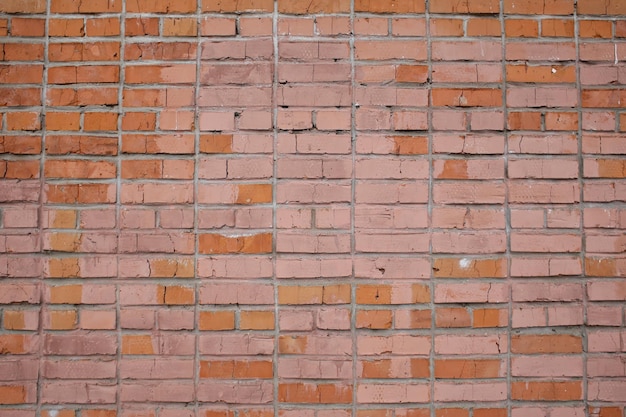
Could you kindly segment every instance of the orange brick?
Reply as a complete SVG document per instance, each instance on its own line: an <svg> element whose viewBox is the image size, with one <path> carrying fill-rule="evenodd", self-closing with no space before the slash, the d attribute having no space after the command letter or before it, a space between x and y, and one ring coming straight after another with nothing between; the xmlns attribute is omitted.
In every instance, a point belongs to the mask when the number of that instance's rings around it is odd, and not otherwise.
<svg viewBox="0 0 626 417"><path fill-rule="evenodd" d="M499 4L499 0L438 0L438 1L430 3L430 13L465 13L480 14L484 13L489 14L498 13L500 9Z"/></svg>
<svg viewBox="0 0 626 417"><path fill-rule="evenodd" d="M357 304L381 304L383 305L391 303L391 286L387 285L358 285L356 292L356 300Z"/></svg>
<svg viewBox="0 0 626 417"><path fill-rule="evenodd" d="M122 130L127 131L154 131L156 127L156 113L132 112L125 112L125 113L122 119Z"/></svg>
<svg viewBox="0 0 626 417"><path fill-rule="evenodd" d="M159 303L170 305L185 305L194 304L195 296L193 288L178 286L168 286L160 285L157 289L157 299Z"/></svg>
<svg viewBox="0 0 626 417"><path fill-rule="evenodd" d="M118 115L112 112L92 112L84 114L84 120L83 131L117 131L117 127Z"/></svg>
<svg viewBox="0 0 626 417"><path fill-rule="evenodd" d="M149 259L150 267L150 275L153 277L166 278L193 278L195 271L193 259Z"/></svg>
<svg viewBox="0 0 626 417"><path fill-rule="evenodd" d="M397 82L406 83L426 83L428 76L428 67L421 65L398 65L396 69L396 73L395 77Z"/></svg>
<svg viewBox="0 0 626 417"><path fill-rule="evenodd" d="M538 36L538 22L533 20L523 19L506 19L505 22L505 32L507 37L515 37L534 38Z"/></svg>
<svg viewBox="0 0 626 417"><path fill-rule="evenodd" d="M117 414L116 410L110 409L109 410L105 409L90 409L92 410L86 409L88 410L82 410L81 413L81 417L115 417Z"/></svg>
<svg viewBox="0 0 626 417"><path fill-rule="evenodd" d="M322 14L335 13L350 13L350 2L347 0L318 0L314 2L303 0L278 0L278 10L280 13L301 15L318 13Z"/></svg>
<svg viewBox="0 0 626 417"><path fill-rule="evenodd" d="M205 254L215 254L238 253L242 254L261 253L269 253L272 249L272 235L268 233L263 233L255 235L232 237L225 236L218 234L203 234L199 236L199 252Z"/></svg>
<svg viewBox="0 0 626 417"><path fill-rule="evenodd" d="M574 24L573 20L557 19L543 19L541 23L541 36L546 37L574 37Z"/></svg>
<svg viewBox="0 0 626 417"><path fill-rule="evenodd" d="M46 129L53 131L76 131L80 130L80 113L74 112L47 112L45 120Z"/></svg>
<svg viewBox="0 0 626 417"><path fill-rule="evenodd" d="M20 161L8 161L4 162L4 169L0 168L0 177L3 177L7 179L22 179L39 178L39 161L29 161L24 160ZM0 167L2 167L2 163L0 161Z"/></svg>
<svg viewBox="0 0 626 417"><path fill-rule="evenodd" d="M25 345L26 341L24 335L16 334L5 334L0 336L0 354L21 354L25 353Z"/></svg>
<svg viewBox="0 0 626 417"><path fill-rule="evenodd" d="M493 18L471 18L467 23L466 32L467 36L501 36L501 27L499 19Z"/></svg>
<svg viewBox="0 0 626 417"><path fill-rule="evenodd" d="M476 417L506 417L507 415L507 411L506 409L498 408L474 408L473 412L473 416Z"/></svg>
<svg viewBox="0 0 626 417"><path fill-rule="evenodd" d="M86 29L87 31L87 36L99 37L116 36L120 36L120 25L121 23L119 18L111 17L109 18L87 19Z"/></svg>
<svg viewBox="0 0 626 417"><path fill-rule="evenodd" d="M49 36L60 37L80 37L84 36L85 32L85 25L83 19L74 19L54 18L49 20Z"/></svg>
<svg viewBox="0 0 626 417"><path fill-rule="evenodd" d="M155 353L152 337L149 335L122 335L122 354L139 355L150 355Z"/></svg>
<svg viewBox="0 0 626 417"><path fill-rule="evenodd" d="M96 43L50 43L48 51L48 56L50 61L57 62L98 61L115 61L120 59L120 42L98 42Z"/></svg>
<svg viewBox="0 0 626 417"><path fill-rule="evenodd" d="M200 135L200 141L199 148L201 153L232 153L232 145L233 135L224 135L216 134L214 135Z"/></svg>
<svg viewBox="0 0 626 417"><path fill-rule="evenodd" d="M7 130L15 131L19 130L30 131L38 130L41 128L40 117L39 113L33 112L10 112L6 114L6 126Z"/></svg>
<svg viewBox="0 0 626 417"><path fill-rule="evenodd" d="M478 328L501 327L508 325L508 312L506 309L488 308L483 309L473 309L473 327Z"/></svg>
<svg viewBox="0 0 626 417"><path fill-rule="evenodd" d="M18 37L43 37L45 34L45 20L37 18L18 18L16 17L11 20L11 35Z"/></svg>
<svg viewBox="0 0 626 417"><path fill-rule="evenodd" d="M243 184L238 186L237 191L236 204L249 204L268 203L272 201L272 184Z"/></svg>
<svg viewBox="0 0 626 417"><path fill-rule="evenodd" d="M24 315L24 311L4 311L3 317L3 321L4 329L9 330L23 330L25 324Z"/></svg>
<svg viewBox="0 0 626 417"><path fill-rule="evenodd" d="M287 403L330 404L349 404L352 400L352 386L333 384L313 384L291 383L279 383L278 401Z"/></svg>
<svg viewBox="0 0 626 417"><path fill-rule="evenodd" d="M399 14L422 13L425 11L425 4L424 0L355 0L355 11L358 12L381 13L395 13Z"/></svg>
<svg viewBox="0 0 626 417"><path fill-rule="evenodd" d="M435 416L438 417L469 417L469 409L461 408L440 408L435 410Z"/></svg>
<svg viewBox="0 0 626 417"><path fill-rule="evenodd" d="M508 128L512 130L541 130L541 113L529 111L530 112L510 112L508 116Z"/></svg>
<svg viewBox="0 0 626 417"><path fill-rule="evenodd" d="M272 12L274 0L240 0L236 2L217 0L202 0L202 12L224 12L228 13L235 12Z"/></svg>
<svg viewBox="0 0 626 417"><path fill-rule="evenodd" d="M51 12L56 13L72 13L70 14L79 13L118 13L122 11L122 6L117 0L94 0L87 2L79 0L51 0Z"/></svg>
<svg viewBox="0 0 626 417"><path fill-rule="evenodd" d="M234 312L230 311L201 311L199 315L199 322L198 326L200 330L231 330L235 328L235 316Z"/></svg>
<svg viewBox="0 0 626 417"><path fill-rule="evenodd" d="M394 136L393 138L394 144L393 149L393 153L399 155L411 155L428 154L428 141L426 137L416 136Z"/></svg>
<svg viewBox="0 0 626 417"><path fill-rule="evenodd" d="M574 11L574 2L570 0L552 0L548 1L540 0L504 0L504 12L512 14L523 14L540 15L544 14L549 15L571 15Z"/></svg>
<svg viewBox="0 0 626 417"><path fill-rule="evenodd" d="M240 314L239 328L242 330L270 330L274 329L274 311L242 311Z"/></svg>
<svg viewBox="0 0 626 417"><path fill-rule="evenodd" d="M21 385L2 385L0 388L0 404L4 405L11 404L23 404L26 400L27 392L25 387Z"/></svg>
<svg viewBox="0 0 626 417"><path fill-rule="evenodd" d="M457 258L438 258L434 260L433 266L434 276L441 278L470 278L491 277L502 278L506 277L506 261L503 259L478 259L464 260Z"/></svg>
<svg viewBox="0 0 626 417"><path fill-rule="evenodd" d="M56 278L75 278L80 276L80 269L78 263L78 258L52 258L48 260L48 276ZM56 248L53 250L70 249L75 249L79 243L74 241L74 237L66 236L66 238L52 237L50 243L51 247Z"/></svg>
<svg viewBox="0 0 626 417"><path fill-rule="evenodd" d="M130 13L172 13L174 14L195 13L197 4L197 0L129 0L126 6L126 11Z"/></svg>
<svg viewBox="0 0 626 417"><path fill-rule="evenodd" d="M390 329L392 325L393 315L391 310L358 310L356 317L356 328L379 329Z"/></svg>
<svg viewBox="0 0 626 417"><path fill-rule="evenodd" d="M77 328L77 314L75 310L55 310L49 312L49 329L54 330L71 330Z"/></svg>
<svg viewBox="0 0 626 417"><path fill-rule="evenodd" d="M150 35L155 36L159 35L159 18L139 17L134 18L125 18L125 36L148 36Z"/></svg>
<svg viewBox="0 0 626 417"><path fill-rule="evenodd" d="M607 39L612 37L613 26L611 21L597 20L579 20L579 33L582 38L600 38Z"/></svg>
<svg viewBox="0 0 626 417"><path fill-rule="evenodd" d="M21 1L0 2L0 12L5 13L45 13L46 9L46 0L19 0Z"/></svg>
<svg viewBox="0 0 626 417"><path fill-rule="evenodd" d="M96 179L115 178L116 174L116 167L114 163L106 161L76 160L47 160L44 166L44 175L48 178L81 178Z"/></svg>
<svg viewBox="0 0 626 417"><path fill-rule="evenodd" d="M626 178L626 161L619 159L596 159L595 162L597 165L598 177L603 178Z"/></svg>
<svg viewBox="0 0 626 417"><path fill-rule="evenodd" d="M163 20L163 25L162 36L190 36L195 37L197 32L197 20L194 18L167 18Z"/></svg>
<svg viewBox="0 0 626 417"><path fill-rule="evenodd" d="M563 66L559 65L541 66L517 65L507 65L506 72L507 81L512 82L537 83L576 83L576 68L573 66Z"/></svg>
<svg viewBox="0 0 626 417"><path fill-rule="evenodd" d="M462 37L464 33L463 20L459 19L448 19L434 18L430 20L430 32L431 36L435 37L440 36L444 37L449 36Z"/></svg>
<svg viewBox="0 0 626 417"><path fill-rule="evenodd" d="M200 361L200 378L233 379L265 379L273 377L273 367L271 361L229 360L231 361Z"/></svg>
<svg viewBox="0 0 626 417"><path fill-rule="evenodd" d="M82 299L82 285L66 285L62 286L56 286L50 287L50 302L54 304L80 304Z"/></svg>
<svg viewBox="0 0 626 417"><path fill-rule="evenodd" d="M622 15L626 14L626 3L620 0L579 0L577 9L579 14L606 15Z"/></svg>

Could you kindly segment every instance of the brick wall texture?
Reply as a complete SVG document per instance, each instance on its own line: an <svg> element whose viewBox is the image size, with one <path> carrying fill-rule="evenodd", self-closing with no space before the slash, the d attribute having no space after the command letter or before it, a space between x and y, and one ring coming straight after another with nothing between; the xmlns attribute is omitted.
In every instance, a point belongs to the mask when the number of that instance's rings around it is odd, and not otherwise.
<svg viewBox="0 0 626 417"><path fill-rule="evenodd" d="M625 417L626 393L626 0L0 0L0 417Z"/></svg>

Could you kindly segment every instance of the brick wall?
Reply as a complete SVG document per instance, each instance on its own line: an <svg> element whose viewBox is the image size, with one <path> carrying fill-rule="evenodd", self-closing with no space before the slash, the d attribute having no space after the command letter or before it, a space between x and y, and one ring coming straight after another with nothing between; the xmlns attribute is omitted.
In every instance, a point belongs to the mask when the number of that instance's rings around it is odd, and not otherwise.
<svg viewBox="0 0 626 417"><path fill-rule="evenodd" d="M15 0L0 0L0 417L35 417L623 417L626 404L626 235L626 0Z"/></svg>

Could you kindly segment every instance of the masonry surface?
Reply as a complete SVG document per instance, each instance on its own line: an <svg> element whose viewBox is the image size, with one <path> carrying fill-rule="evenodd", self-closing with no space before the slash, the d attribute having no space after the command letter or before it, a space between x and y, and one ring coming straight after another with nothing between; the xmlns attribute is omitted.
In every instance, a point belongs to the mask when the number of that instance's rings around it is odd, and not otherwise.
<svg viewBox="0 0 626 417"><path fill-rule="evenodd" d="M623 417L626 404L626 87L626 0L0 0L0 417Z"/></svg>

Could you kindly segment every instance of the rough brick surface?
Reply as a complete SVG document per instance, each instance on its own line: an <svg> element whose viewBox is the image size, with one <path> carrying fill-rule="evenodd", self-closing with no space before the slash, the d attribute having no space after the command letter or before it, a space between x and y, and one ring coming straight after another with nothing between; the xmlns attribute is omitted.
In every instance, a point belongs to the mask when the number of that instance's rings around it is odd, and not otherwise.
<svg viewBox="0 0 626 417"><path fill-rule="evenodd" d="M0 0L0 417L626 417L626 0Z"/></svg>

